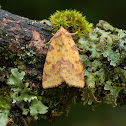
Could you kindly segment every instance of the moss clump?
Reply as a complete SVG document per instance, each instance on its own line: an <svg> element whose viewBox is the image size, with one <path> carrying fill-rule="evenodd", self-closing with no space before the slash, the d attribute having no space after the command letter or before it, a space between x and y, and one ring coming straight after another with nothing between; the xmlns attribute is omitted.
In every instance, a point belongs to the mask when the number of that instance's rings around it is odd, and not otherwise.
<svg viewBox="0 0 126 126"><path fill-rule="evenodd" d="M49 16L51 17L49 18L53 29L55 32L61 27L59 26L63 26L66 29L71 32L78 32L77 35L80 36L85 34L89 32L90 32L90 30L92 26L93 25L89 23L85 18L86 17L81 15L83 14L78 11L74 10L64 10L62 11L56 11L53 15Z"/></svg>

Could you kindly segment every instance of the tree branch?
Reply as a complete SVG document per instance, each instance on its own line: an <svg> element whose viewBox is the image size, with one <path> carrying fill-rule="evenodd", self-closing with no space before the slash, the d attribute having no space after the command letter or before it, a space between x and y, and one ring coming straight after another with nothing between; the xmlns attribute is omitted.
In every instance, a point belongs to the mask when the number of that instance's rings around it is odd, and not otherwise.
<svg viewBox="0 0 126 126"><path fill-rule="evenodd" d="M81 52L80 56L84 69L86 87L81 89L73 87L70 87L64 82L58 87L50 89L43 89L41 84L43 67L45 62L45 56L47 52L47 47L42 47L45 43L49 41L52 36L51 32L51 26L41 24L40 22L35 21L12 14L4 10L0 9L0 74L0 123L3 126L6 124L12 123L15 125L26 125L32 121L37 119L42 118L50 120L54 119L59 116L63 115L67 115L69 109L72 102L83 102L83 104L88 106L93 107L103 102L109 104L113 106L126 104L126 31L121 29L115 28L108 23L102 20L93 28L89 34L81 36L81 37L77 42L77 47L85 51ZM80 33L84 33L84 31L80 31ZM73 12L78 14L76 11ZM63 10L64 15L65 16L66 12L65 14ZM56 13L60 14L59 12Z"/></svg>

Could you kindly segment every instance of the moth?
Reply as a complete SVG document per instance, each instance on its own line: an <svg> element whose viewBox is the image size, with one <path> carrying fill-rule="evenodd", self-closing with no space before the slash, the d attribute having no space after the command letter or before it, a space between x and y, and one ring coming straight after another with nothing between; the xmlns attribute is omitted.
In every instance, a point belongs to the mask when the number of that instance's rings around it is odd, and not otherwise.
<svg viewBox="0 0 126 126"><path fill-rule="evenodd" d="M71 35L76 34L74 33L70 33L65 29L61 26L60 28L51 39L50 41L50 45L48 50L45 62L43 71L42 84L43 88L51 88L59 86L63 82L67 83L70 86L78 87L79 88L83 88L85 84L84 80L84 76L83 67L80 58L78 50L76 45Z"/></svg>

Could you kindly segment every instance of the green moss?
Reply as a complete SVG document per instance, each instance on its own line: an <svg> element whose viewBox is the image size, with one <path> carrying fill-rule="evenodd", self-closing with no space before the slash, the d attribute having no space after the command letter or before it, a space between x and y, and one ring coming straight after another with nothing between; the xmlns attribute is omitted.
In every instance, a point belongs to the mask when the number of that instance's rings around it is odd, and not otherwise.
<svg viewBox="0 0 126 126"><path fill-rule="evenodd" d="M84 16L83 18L82 13L78 12L80 11L72 10L64 10L62 11L56 11L53 15L49 16L51 17L49 18L53 29L55 32L62 26L69 31L74 33L77 32L78 32L77 34L80 38L80 36L85 34L91 31L92 24L91 24L85 19L86 17Z"/></svg>

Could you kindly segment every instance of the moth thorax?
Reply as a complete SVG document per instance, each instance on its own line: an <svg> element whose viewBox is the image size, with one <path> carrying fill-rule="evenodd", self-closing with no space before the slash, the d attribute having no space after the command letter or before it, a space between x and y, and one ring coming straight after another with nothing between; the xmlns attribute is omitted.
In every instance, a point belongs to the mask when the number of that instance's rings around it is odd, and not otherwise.
<svg viewBox="0 0 126 126"><path fill-rule="evenodd" d="M58 41L57 39L57 45L62 46L65 44L59 39Z"/></svg>

